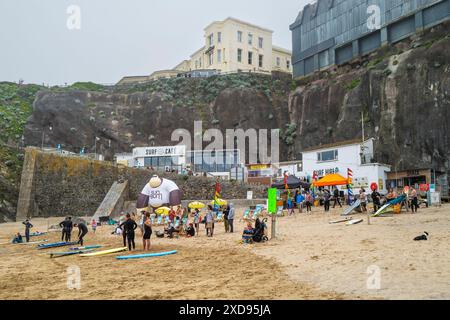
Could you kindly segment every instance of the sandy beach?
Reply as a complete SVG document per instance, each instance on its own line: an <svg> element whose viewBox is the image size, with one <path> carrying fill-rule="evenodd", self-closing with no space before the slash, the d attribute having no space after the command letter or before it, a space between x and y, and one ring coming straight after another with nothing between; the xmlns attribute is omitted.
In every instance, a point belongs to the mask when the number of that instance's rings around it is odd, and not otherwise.
<svg viewBox="0 0 450 320"><path fill-rule="evenodd" d="M48 252L67 251L63 248L38 251L33 245L0 245L0 299L233 299L450 299L450 205L437 208L422 209L415 215L406 213L389 217L371 219L371 225L367 225L367 216L359 215L365 222L354 226L342 224L330 225L329 221L338 219L341 211L337 209L327 214L317 207L311 216L305 213L278 219L278 238L265 244L243 245L239 243L244 222L236 222L236 234L225 234L223 224L216 224L215 238L207 238L202 225L200 238L152 239L152 252L179 250L177 255L144 260L118 261L114 255L89 258L74 256L50 260ZM101 244L106 249L122 247L122 238L111 235L112 226L101 226L94 235L91 231L86 238L86 245ZM68 266L79 266L81 273L81 290L68 290L67 285L67 270ZM0 225L0 243L8 241L14 233L23 229L20 222ZM33 219L35 230L46 231L48 225L56 224L61 218ZM370 276L367 270L379 270L380 288L368 290L367 283ZM46 239L52 242L59 241L60 233L50 233L31 241ZM412 239L427 230L431 236L430 241L416 242ZM137 249L140 254L142 246L139 231L137 237Z"/></svg>

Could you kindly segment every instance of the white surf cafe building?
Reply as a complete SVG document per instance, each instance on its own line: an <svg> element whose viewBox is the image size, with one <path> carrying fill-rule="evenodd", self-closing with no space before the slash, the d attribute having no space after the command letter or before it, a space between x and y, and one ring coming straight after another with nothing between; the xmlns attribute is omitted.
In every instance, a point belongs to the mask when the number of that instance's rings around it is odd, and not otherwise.
<svg viewBox="0 0 450 320"><path fill-rule="evenodd" d="M333 174L337 173L346 178L348 177L348 169L353 170L353 182L355 192L359 192L360 188L365 188L368 192L372 183L377 183L380 191L383 193L387 193L386 185L387 175L391 170L391 166L377 163L373 160L374 154L374 138L361 142L363 141L349 141L341 143L332 144L306 150L302 153L303 171L299 175L307 178L310 182L315 174L319 180L329 174ZM345 190L347 186L343 186L339 189Z"/></svg>

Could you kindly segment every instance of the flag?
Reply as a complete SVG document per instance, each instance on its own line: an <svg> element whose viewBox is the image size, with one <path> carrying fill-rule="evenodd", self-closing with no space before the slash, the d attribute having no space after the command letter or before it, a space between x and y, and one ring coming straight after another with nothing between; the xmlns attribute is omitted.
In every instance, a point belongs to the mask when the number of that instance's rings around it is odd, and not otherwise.
<svg viewBox="0 0 450 320"><path fill-rule="evenodd" d="M219 200L221 196L220 194L221 192L221 187L218 179L217 179L215 187L214 201L214 205L217 210L220 207Z"/></svg>
<svg viewBox="0 0 450 320"><path fill-rule="evenodd" d="M353 188L353 172L349 167L348 169L348 199L350 206L353 202L354 197Z"/></svg>
<svg viewBox="0 0 450 320"><path fill-rule="evenodd" d="M289 176L287 172L284 173L284 178L285 190L289 191L288 192L288 198L286 199L290 200L291 199L291 195L288 184L288 178Z"/></svg>

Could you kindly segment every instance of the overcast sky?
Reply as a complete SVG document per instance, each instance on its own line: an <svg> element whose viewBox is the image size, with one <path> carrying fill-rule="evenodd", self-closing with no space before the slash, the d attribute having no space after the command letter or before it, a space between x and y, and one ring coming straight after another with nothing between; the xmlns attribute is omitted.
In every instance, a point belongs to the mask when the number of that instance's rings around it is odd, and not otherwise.
<svg viewBox="0 0 450 320"><path fill-rule="evenodd" d="M64 84L79 81L90 81L107 84L116 82L124 75L147 75L155 70L172 68L193 53L203 45L203 28L213 21L224 19L229 16L233 17L272 29L274 44L291 49L291 33L288 27L295 19L300 9L312 0L60 0L0 0L0 81L17 81L22 78L26 83ZM68 29L67 22L73 15L67 12L70 5L77 5L80 9L80 29ZM77 25L71 22L72 28Z"/></svg>

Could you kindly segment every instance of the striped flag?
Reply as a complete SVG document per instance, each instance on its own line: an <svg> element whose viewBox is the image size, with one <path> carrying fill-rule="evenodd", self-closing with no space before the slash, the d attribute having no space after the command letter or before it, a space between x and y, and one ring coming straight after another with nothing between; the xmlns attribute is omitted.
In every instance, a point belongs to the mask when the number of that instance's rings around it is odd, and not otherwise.
<svg viewBox="0 0 450 320"><path fill-rule="evenodd" d="M348 172L348 200L350 205L352 204L354 199L353 186L353 172L349 167Z"/></svg>
<svg viewBox="0 0 450 320"><path fill-rule="evenodd" d="M214 202L215 207L218 208L220 207L219 198L220 200L221 194L220 196L221 191L221 187L218 179L217 179L215 187Z"/></svg>

